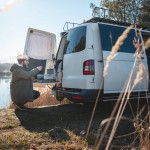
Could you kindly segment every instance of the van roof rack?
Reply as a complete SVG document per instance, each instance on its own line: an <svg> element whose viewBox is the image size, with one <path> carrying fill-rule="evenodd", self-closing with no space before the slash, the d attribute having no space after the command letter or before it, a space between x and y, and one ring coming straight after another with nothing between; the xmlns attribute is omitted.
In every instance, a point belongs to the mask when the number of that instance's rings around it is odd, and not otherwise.
<svg viewBox="0 0 150 150"><path fill-rule="evenodd" d="M93 12L93 18L90 19L84 22L83 21L83 25L85 23L94 22L98 22L109 23L118 25L127 26L131 25L132 24L136 24L137 26L138 27L143 29L146 30L150 31L150 23L148 22L136 23L136 17L134 15L130 14L123 14L116 11L111 10L101 7L96 7L98 11L98 12L96 11L95 13L97 14L94 14L94 9ZM130 15L132 19L132 22L126 22L125 16L127 15ZM109 16L110 13L112 16L116 15L119 17L115 19L116 18ZM94 17L97 16L99 17Z"/></svg>
<svg viewBox="0 0 150 150"><path fill-rule="evenodd" d="M64 24L63 30L66 31L67 31L72 28L80 24L77 23L67 22Z"/></svg>

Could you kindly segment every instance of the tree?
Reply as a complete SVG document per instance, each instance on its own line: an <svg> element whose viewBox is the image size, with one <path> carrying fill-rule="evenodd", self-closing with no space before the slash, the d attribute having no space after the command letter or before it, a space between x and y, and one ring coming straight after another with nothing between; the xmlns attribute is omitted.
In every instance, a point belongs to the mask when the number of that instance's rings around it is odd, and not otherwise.
<svg viewBox="0 0 150 150"><path fill-rule="evenodd" d="M141 13L142 4L142 0L132 0L128 1L122 0L101 0L101 4L100 5L109 9L110 10L117 11L117 12L121 14L118 18L118 14L113 13L110 11L109 14L110 16L119 20L121 20L125 22L128 22L135 23L139 21L139 17Z"/></svg>
<svg viewBox="0 0 150 150"><path fill-rule="evenodd" d="M143 0L142 5L140 18L140 22L144 24L148 24L146 25L150 27L150 0Z"/></svg>
<svg viewBox="0 0 150 150"><path fill-rule="evenodd" d="M109 19L119 21L126 22L130 23L139 24L140 27L144 27L145 28L150 29L150 0L127 0L129 1L121 0L101 0L100 6L98 10L98 7L91 3L90 6L93 10L94 15L93 16L101 17L101 18L105 17L105 19ZM94 13L95 12L97 13Z"/></svg>

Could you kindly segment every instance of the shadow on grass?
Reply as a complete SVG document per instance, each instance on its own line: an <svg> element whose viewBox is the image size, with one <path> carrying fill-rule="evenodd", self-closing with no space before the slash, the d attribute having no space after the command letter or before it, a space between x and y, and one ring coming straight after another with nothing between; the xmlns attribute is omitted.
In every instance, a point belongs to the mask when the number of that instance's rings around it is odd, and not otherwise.
<svg viewBox="0 0 150 150"><path fill-rule="evenodd" d="M77 135L79 135L82 130L86 131L88 126L89 121L91 116L91 113L93 109L93 104L85 104L87 105L79 104L63 104L65 105L60 105L38 108L27 108L29 109L23 111L15 109L15 113L16 115L19 119L23 127L31 132L48 132L52 130L52 132L51 133L59 128L63 133L67 130L71 131ZM96 133L98 128L100 122L105 118L108 117L112 109L109 107L113 107L112 106L107 104L103 104L99 106L98 105L97 111L96 111L92 126L92 127ZM66 132L66 138L64 139L68 139L67 134Z"/></svg>
<svg viewBox="0 0 150 150"><path fill-rule="evenodd" d="M28 108L28 109L24 111L16 110L15 111L16 116L18 117L23 127L31 132L47 132L52 131L52 135L54 132L54 139L56 136L55 131L58 132L60 131L63 135L64 136L63 140L67 140L70 138L66 131L64 130L68 130L71 131L77 135L80 135L80 132L84 130L85 132L87 129L88 125L91 115L93 108L93 104L65 104L63 105L51 106L47 107L37 108ZM109 117L112 110L115 104L115 102L103 102L98 105L95 113L94 118L91 129L91 132L95 134L96 136L97 130L101 121ZM118 133L125 134L126 134L130 132L131 131L127 123L123 123L123 125L121 125L121 132ZM127 112L130 116L131 112L131 111L128 110ZM89 136L90 141L89 142L93 140L94 142L94 138L90 139L90 137ZM59 131L55 130L59 129ZM93 141L92 143L89 144L93 144Z"/></svg>
<svg viewBox="0 0 150 150"><path fill-rule="evenodd" d="M82 129L80 130L86 129L91 115L92 109L93 107L89 105L75 104L66 104L62 105L52 106L40 108L28 108L28 109L24 111L16 110L15 111L16 116L18 117L20 121L22 126L28 130L34 132L43 132L48 131L56 127L60 127L66 129ZM100 119L102 114L102 112L100 115Z"/></svg>

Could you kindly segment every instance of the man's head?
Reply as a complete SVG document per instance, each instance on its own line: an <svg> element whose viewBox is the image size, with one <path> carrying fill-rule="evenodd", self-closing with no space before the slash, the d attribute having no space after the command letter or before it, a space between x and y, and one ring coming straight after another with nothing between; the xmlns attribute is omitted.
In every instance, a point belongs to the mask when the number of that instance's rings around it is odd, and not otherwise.
<svg viewBox="0 0 150 150"><path fill-rule="evenodd" d="M29 60L28 62L29 58L29 57L25 55L18 55L17 58L18 63L22 65L24 67L28 68Z"/></svg>

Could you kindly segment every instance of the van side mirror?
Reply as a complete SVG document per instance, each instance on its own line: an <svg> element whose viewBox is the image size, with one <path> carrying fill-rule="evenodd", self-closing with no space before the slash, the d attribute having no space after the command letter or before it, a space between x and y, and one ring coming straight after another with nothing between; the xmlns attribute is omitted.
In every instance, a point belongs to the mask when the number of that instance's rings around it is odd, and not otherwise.
<svg viewBox="0 0 150 150"><path fill-rule="evenodd" d="M56 60L55 56L56 55L52 54L52 58L53 62Z"/></svg>

